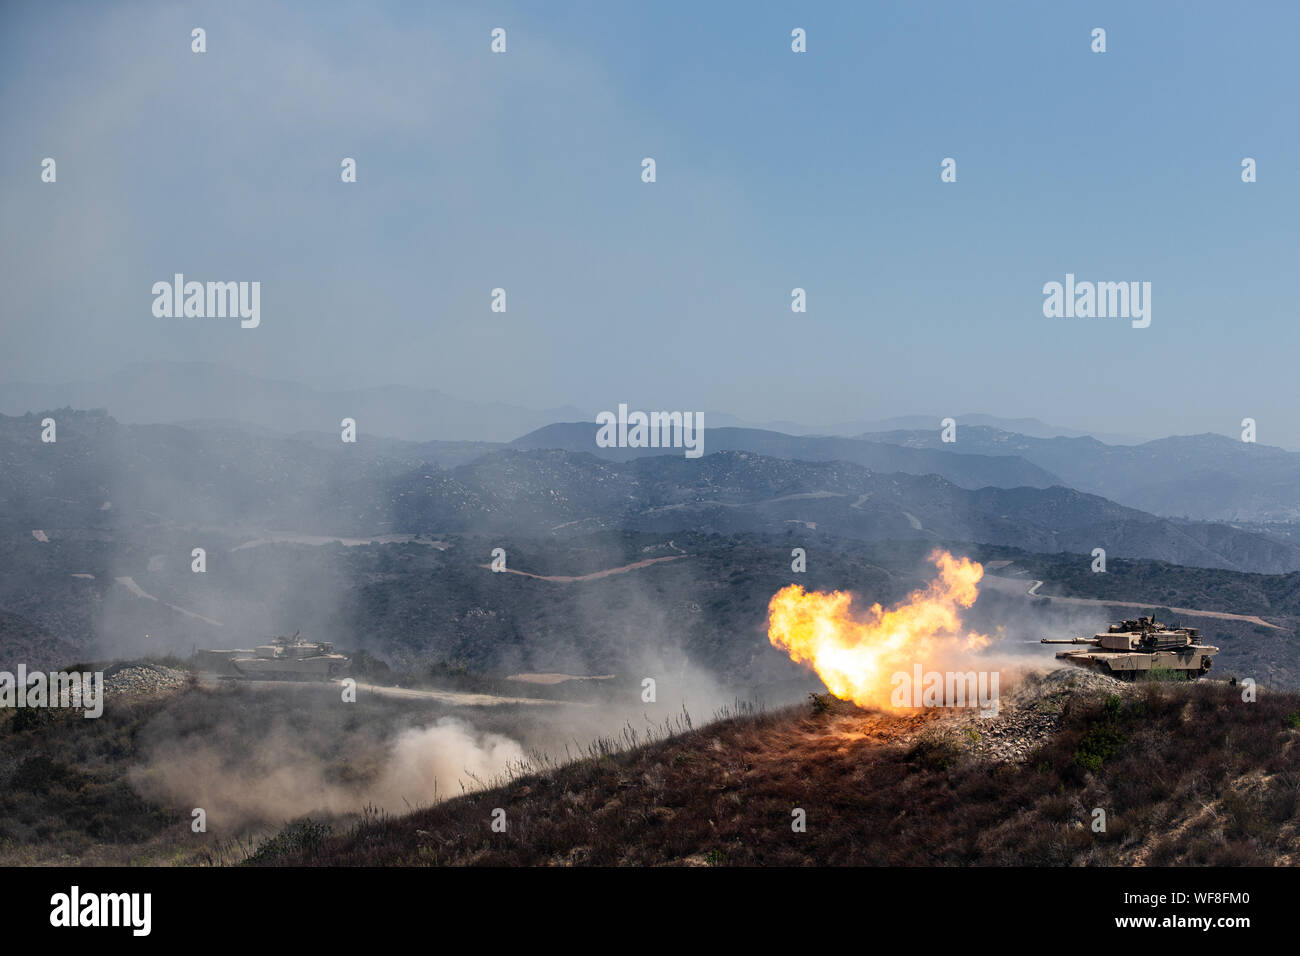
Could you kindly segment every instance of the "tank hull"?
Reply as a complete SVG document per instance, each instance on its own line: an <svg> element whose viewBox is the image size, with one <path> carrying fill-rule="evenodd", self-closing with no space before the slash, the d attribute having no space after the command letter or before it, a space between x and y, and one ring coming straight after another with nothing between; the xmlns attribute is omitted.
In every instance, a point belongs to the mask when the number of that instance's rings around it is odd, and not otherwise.
<svg viewBox="0 0 1300 956"><path fill-rule="evenodd" d="M1186 679L1196 679L1208 673L1212 666L1212 657L1219 649L1201 644L1188 652L1158 651L1149 653L1137 652L1073 651L1058 653L1055 658L1071 664L1121 679L1133 680L1152 671L1181 673Z"/></svg>
<svg viewBox="0 0 1300 956"><path fill-rule="evenodd" d="M345 673L349 659L339 655L330 656L295 660L283 660L255 658L237 658L230 661L232 676L256 680L327 680Z"/></svg>
<svg viewBox="0 0 1300 956"><path fill-rule="evenodd" d="M195 652L195 666L199 671L225 678L249 680L267 680L326 681L345 675L350 666L350 659L342 654L318 652L318 646L300 642L282 642L278 645L266 645L254 649L200 650Z"/></svg>

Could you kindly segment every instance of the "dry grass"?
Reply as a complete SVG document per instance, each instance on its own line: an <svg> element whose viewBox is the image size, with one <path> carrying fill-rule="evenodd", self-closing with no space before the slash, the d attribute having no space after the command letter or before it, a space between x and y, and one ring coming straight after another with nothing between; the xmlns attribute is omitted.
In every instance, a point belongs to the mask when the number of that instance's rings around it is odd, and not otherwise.
<svg viewBox="0 0 1300 956"><path fill-rule="evenodd" d="M326 865L889 865L1284 864L1296 859L1300 732L1288 720L1300 707L1298 694L1268 694L1246 705L1232 687L1207 684L1148 686L1122 696L1087 694L1070 699L1057 732L1025 762L992 764L973 757L939 715L895 717L836 704L737 716L626 752L598 749L588 758L400 818L381 816L314 844L262 855L257 862ZM806 811L807 833L792 832L793 809ZM491 823L495 808L505 809L507 830L493 833ZM1093 808L1106 810L1106 832L1092 832Z"/></svg>
<svg viewBox="0 0 1300 956"><path fill-rule="evenodd" d="M824 699L766 714L737 704L697 727L685 712L654 727L623 726L621 732L547 756L535 753L480 790L400 817L369 811L354 819L296 820L268 840L265 830L219 841L190 833L186 814L142 801L124 779L149 728L162 722L176 734L211 734L218 725L237 738L277 720L354 743L339 747L338 761L347 767L405 713L379 700L347 715L367 733L352 740L345 724L320 727L295 696L264 695L240 688L212 692L189 689L171 698L111 709L94 722L63 715L22 728L0 714L0 860L12 864L53 862L356 865L1287 865L1300 858L1300 694L1263 692L1258 703L1242 703L1238 688L1204 683L1132 686L1119 694L1084 690L1051 698L1052 709L1063 708L1059 723L1024 760L991 761L969 742L971 727L938 712L895 717ZM1106 811L1106 831L1092 832L1093 808ZM795 808L806 812L806 833L790 827ZM505 810L506 832L490 828L496 809Z"/></svg>

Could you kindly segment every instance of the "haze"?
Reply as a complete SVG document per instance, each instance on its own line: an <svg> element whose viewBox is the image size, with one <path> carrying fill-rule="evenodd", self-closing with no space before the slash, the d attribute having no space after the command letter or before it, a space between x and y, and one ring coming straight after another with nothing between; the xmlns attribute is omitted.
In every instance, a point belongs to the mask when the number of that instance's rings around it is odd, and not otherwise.
<svg viewBox="0 0 1300 956"><path fill-rule="evenodd" d="M4 219L0 382L60 383L108 376L136 361L212 361L239 372L327 389L398 384L531 408L720 410L751 422L831 423L911 414L1028 416L1088 430L1150 437L1211 431L1235 435L1244 416L1257 419L1260 442L1300 448L1294 405L1294 292L1297 125L1288 121L1299 13L1291 4L1253 4L1246 16L1200 4L1002 4L997 18L965 5L873 4L835 10L768 5L739 16L696 6L392 4L323 11L283 4L57 4L7 5L0 14L0 215ZM1152 326L1135 330L1123 319L1045 319L1041 286L1070 272L1083 279L1152 282ZM236 319L155 319L150 286L180 272L197 281L261 281L261 326L243 330ZM490 53L490 30L508 30L508 53ZM1089 52L1092 27L1108 30L1108 52ZM358 183L339 182L342 158L357 159ZM807 289L808 313L791 313L792 288ZM207 30L207 53L190 52L190 29ZM807 30L808 53L791 53L790 30ZM1258 183L1241 182L1242 157L1258 161ZM957 183L938 179L945 156L958 160ZM507 289L508 311L490 312L491 289ZM57 183L40 181L42 158L57 159ZM657 159L657 183L640 181L645 156Z"/></svg>

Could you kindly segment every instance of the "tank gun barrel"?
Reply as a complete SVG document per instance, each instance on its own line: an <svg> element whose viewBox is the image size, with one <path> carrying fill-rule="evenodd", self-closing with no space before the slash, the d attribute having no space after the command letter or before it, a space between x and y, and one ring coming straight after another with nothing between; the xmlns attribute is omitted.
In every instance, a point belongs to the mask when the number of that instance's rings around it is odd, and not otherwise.
<svg viewBox="0 0 1300 956"><path fill-rule="evenodd" d="M1097 638L1076 637L1071 639L1042 639L1040 643L1049 644L1097 644Z"/></svg>

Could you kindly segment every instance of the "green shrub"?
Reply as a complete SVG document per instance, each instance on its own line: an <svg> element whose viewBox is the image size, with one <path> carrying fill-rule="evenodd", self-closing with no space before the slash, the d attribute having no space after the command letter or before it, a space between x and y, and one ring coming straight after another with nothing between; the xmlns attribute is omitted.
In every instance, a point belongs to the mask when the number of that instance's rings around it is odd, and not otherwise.
<svg viewBox="0 0 1300 956"><path fill-rule="evenodd" d="M19 707L15 709L9 725L11 733L20 733L38 728L52 722L54 718L54 712L48 708Z"/></svg>
<svg viewBox="0 0 1300 956"><path fill-rule="evenodd" d="M1119 721L1122 711L1122 700L1118 695L1110 694L1103 702L1101 719L1091 725L1080 740L1073 754L1073 763L1087 771L1095 774L1100 771L1104 763L1116 756L1127 739L1119 727Z"/></svg>
<svg viewBox="0 0 1300 956"><path fill-rule="evenodd" d="M282 858L290 854L301 854L309 858L316 854L333 831L329 824L315 822L308 818L289 824L277 835L262 843L246 862L251 865L273 865Z"/></svg>

